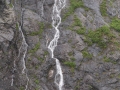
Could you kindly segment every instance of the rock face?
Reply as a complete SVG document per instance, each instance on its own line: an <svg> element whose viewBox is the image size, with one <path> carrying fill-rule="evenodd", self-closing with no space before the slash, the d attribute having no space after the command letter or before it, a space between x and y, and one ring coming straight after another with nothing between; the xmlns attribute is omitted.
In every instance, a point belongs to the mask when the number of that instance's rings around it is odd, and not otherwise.
<svg viewBox="0 0 120 90"><path fill-rule="evenodd" d="M120 14L120 0L66 0L66 7L62 11L61 15L62 19L62 23L59 27L60 31L60 37L58 42L58 46L55 49L54 53L56 58L60 60L62 68L64 79L64 85L63 90L120 90L120 40L120 26L118 23L115 29L111 24L113 20L114 22L114 18L119 20L115 22L119 22ZM54 0L0 0L0 63L0 90L56 90L59 88L55 85L54 81L56 70L55 60L51 58L50 52L47 47L49 43L53 38L55 32L52 26L52 8L54 4ZM23 64L20 58L19 53L20 47L22 44L22 36L19 30L19 24L21 27L26 41L28 45L28 49L27 53L25 57L25 63L26 67L24 75L21 71L23 67ZM24 9L23 13L20 11ZM107 28L103 27L106 26Z"/></svg>

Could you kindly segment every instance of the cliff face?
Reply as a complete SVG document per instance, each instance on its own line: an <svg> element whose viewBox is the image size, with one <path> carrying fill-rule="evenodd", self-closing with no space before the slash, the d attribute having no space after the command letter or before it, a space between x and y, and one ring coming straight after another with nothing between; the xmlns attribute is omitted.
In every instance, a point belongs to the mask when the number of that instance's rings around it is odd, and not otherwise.
<svg viewBox="0 0 120 90"><path fill-rule="evenodd" d="M118 0L66 0L66 5L61 13L62 22L59 27L60 33L60 37L58 41L58 45L55 49L54 53L56 58L59 58L63 72L64 82L63 90L120 90L120 29L120 1ZM0 0L0 90L57 90L58 88L54 82L56 71L56 67L55 60L51 58L50 52L47 47L50 42L54 37L55 31L52 26L52 13L54 2L54 0ZM59 76L58 81L59 83Z"/></svg>

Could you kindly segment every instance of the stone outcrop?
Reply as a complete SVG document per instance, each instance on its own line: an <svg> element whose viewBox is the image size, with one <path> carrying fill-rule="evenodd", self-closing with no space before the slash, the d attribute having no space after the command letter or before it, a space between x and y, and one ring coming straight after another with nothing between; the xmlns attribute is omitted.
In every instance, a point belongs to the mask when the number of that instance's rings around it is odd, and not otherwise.
<svg viewBox="0 0 120 90"><path fill-rule="evenodd" d="M55 0L0 0L0 90L25 90L27 83L26 73L29 78L28 86L27 90L57 90L57 87L54 82L54 78L56 73L55 60L50 58L50 52L47 47L49 43L52 39L54 35L54 30L51 25L52 21L51 17L52 13L52 8ZM100 5L102 4L103 0L79 0L83 3L84 7L79 7L74 10L70 15L63 20L59 28L60 30L60 38L58 42L58 46L55 49L54 53L56 58L60 60L62 68L64 79L64 85L63 90L120 90L120 65L119 67L120 61L120 39L119 32L110 27L110 32L114 33L115 38L113 38L114 43L112 42L108 43L106 48L101 48L97 43L93 43L89 45L86 39L88 39L86 34L77 33L77 29L82 28L82 30L85 29L85 33L89 33L89 30L93 31L97 30L104 25L109 27L113 17L120 18L120 0L104 0L109 3L106 3L106 12L107 16L103 16L100 10ZM28 45L28 49L27 54L25 58L26 66L27 69L25 70L26 74L21 73L22 66L22 62L20 60L19 53L19 49L21 45L22 41L22 37L19 31L19 27L18 23L21 25L26 41ZM66 0L66 5L65 9L61 12L61 17L64 18L71 4L70 4L72 0ZM75 15L80 22L81 22L81 26L73 26L75 21ZM104 34L103 38L107 43L108 38ZM23 14L21 18L21 10L24 9ZM12 79L13 77L13 86L11 86ZM22 18L22 23L20 22Z"/></svg>

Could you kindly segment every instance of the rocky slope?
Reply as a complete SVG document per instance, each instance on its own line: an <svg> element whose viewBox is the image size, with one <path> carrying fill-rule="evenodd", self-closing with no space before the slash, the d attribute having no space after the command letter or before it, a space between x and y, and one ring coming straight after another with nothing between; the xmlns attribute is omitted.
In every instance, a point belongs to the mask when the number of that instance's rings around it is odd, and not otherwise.
<svg viewBox="0 0 120 90"><path fill-rule="evenodd" d="M58 42L58 46L55 49L54 53L56 58L60 60L62 68L64 79L64 85L63 90L120 90L120 29L120 0L66 0L66 5L61 14L62 19L62 23L59 27L60 31L60 38ZM54 0L0 0L0 63L0 90L57 90L58 87L55 85L54 80L56 72L55 61L54 59L51 59L50 52L47 47L50 41L52 40L55 33L51 25L52 21L51 14L52 16L52 8L54 4ZM26 53L25 59L21 59L26 51L24 44L22 44L23 40L22 34L19 27L21 25L21 29L25 37L25 39L28 45L27 55ZM25 60L26 70L25 68L25 73L21 73L24 68L24 64L23 60Z"/></svg>

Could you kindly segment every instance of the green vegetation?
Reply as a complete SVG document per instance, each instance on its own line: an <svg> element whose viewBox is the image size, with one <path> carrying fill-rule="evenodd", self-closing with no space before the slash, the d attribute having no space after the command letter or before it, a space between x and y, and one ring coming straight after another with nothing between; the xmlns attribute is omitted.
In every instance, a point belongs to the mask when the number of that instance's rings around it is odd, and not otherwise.
<svg viewBox="0 0 120 90"><path fill-rule="evenodd" d="M107 5L107 0L103 0L100 6L100 11L102 15L103 16L107 16L107 8L106 3Z"/></svg>
<svg viewBox="0 0 120 90"><path fill-rule="evenodd" d="M40 57L36 57L39 61L43 62L44 59Z"/></svg>
<svg viewBox="0 0 120 90"><path fill-rule="evenodd" d="M39 65L35 65L35 66L36 71L39 67Z"/></svg>
<svg viewBox="0 0 120 90"><path fill-rule="evenodd" d="M44 23L39 23L40 27L39 31L33 32L30 33L31 36L40 35L40 37L41 37L44 27Z"/></svg>
<svg viewBox="0 0 120 90"><path fill-rule="evenodd" d="M111 60L109 58L105 57L103 59L104 62L111 62Z"/></svg>
<svg viewBox="0 0 120 90"><path fill-rule="evenodd" d="M30 50L29 53L35 53L40 47L40 43L38 42L33 49Z"/></svg>
<svg viewBox="0 0 120 90"><path fill-rule="evenodd" d="M73 56L73 52L68 52L69 57L70 56Z"/></svg>
<svg viewBox="0 0 120 90"><path fill-rule="evenodd" d="M108 43L110 43L113 37L114 38L115 37L111 32L109 27L105 25L106 26L103 26L98 29L93 31L94 30L86 30L85 27L83 27L81 22L77 16L75 14L74 16L74 20L73 24L68 28L73 31L74 31L78 34L83 35L86 37L85 42L90 46L94 44L95 42L99 47L104 48L106 48Z"/></svg>
<svg viewBox="0 0 120 90"><path fill-rule="evenodd" d="M65 63L64 61L64 64L72 68L76 68L74 67L76 66L74 62L70 61L66 61Z"/></svg>
<svg viewBox="0 0 120 90"><path fill-rule="evenodd" d="M19 25L20 24L16 23L16 30L19 30Z"/></svg>
<svg viewBox="0 0 120 90"><path fill-rule="evenodd" d="M111 27L112 28L119 32L120 32L120 19L117 18L113 18L110 25Z"/></svg>
<svg viewBox="0 0 120 90"><path fill-rule="evenodd" d="M87 12L89 9L90 8L85 7L83 1L81 0L68 0L70 1L70 5L68 9L66 14L65 15L63 19L65 20L68 16L74 13L75 9L79 8L80 7L84 8Z"/></svg>
<svg viewBox="0 0 120 90"><path fill-rule="evenodd" d="M40 90L40 86L38 86L34 89L36 90Z"/></svg>
<svg viewBox="0 0 120 90"><path fill-rule="evenodd" d="M105 62L110 62L114 64L118 63L117 62L112 60L107 57L104 57L103 60Z"/></svg>
<svg viewBox="0 0 120 90"><path fill-rule="evenodd" d="M48 55L50 53L48 51L44 51L44 55Z"/></svg>
<svg viewBox="0 0 120 90"><path fill-rule="evenodd" d="M39 80L37 79L36 78L34 82L37 84L39 84Z"/></svg>
<svg viewBox="0 0 120 90"><path fill-rule="evenodd" d="M78 80L76 81L77 83L75 87L74 90L80 90L80 84L81 80Z"/></svg>
<svg viewBox="0 0 120 90"><path fill-rule="evenodd" d="M75 31L77 32L75 33L81 34L85 34L86 29L83 27L81 22L79 18L75 15L74 16L74 21L73 26L79 26L79 29Z"/></svg>
<svg viewBox="0 0 120 90"><path fill-rule="evenodd" d="M91 44L96 43L99 47L104 48L106 48L107 44L110 43L111 39L114 37L112 33L110 32L110 28L107 26L103 26L98 29L94 31L90 30L88 32L86 35L86 40L85 40L88 44L89 45L93 45ZM105 35L107 37L107 41L104 40Z"/></svg>
<svg viewBox="0 0 120 90"><path fill-rule="evenodd" d="M26 89L22 86L21 85L19 89L21 90L23 90Z"/></svg>
<svg viewBox="0 0 120 90"><path fill-rule="evenodd" d="M75 15L74 16L74 22L69 28L69 29L74 31L78 34L85 34L86 30L85 27L83 27L81 22L79 18ZM73 28L77 26L77 27L79 28L75 29Z"/></svg>
<svg viewBox="0 0 120 90"><path fill-rule="evenodd" d="M13 7L12 3L10 3L9 6L11 9Z"/></svg>
<svg viewBox="0 0 120 90"><path fill-rule="evenodd" d="M72 56L70 59L73 61L77 60Z"/></svg>
<svg viewBox="0 0 120 90"><path fill-rule="evenodd" d="M120 79L120 75L119 73L117 77Z"/></svg>
<svg viewBox="0 0 120 90"><path fill-rule="evenodd" d="M91 54L87 51L86 50L82 51L82 53L84 58L88 58L91 59L92 58L92 54Z"/></svg>

